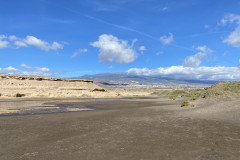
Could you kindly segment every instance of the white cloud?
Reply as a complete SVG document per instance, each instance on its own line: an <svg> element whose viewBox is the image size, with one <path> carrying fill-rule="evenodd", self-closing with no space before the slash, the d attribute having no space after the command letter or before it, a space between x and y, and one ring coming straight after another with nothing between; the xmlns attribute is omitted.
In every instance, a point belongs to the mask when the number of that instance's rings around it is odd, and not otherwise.
<svg viewBox="0 0 240 160"><path fill-rule="evenodd" d="M223 42L228 44L234 47L240 47L240 26L238 26L227 38L223 40Z"/></svg>
<svg viewBox="0 0 240 160"><path fill-rule="evenodd" d="M11 41L14 41L18 39L15 35L11 35L7 38Z"/></svg>
<svg viewBox="0 0 240 160"><path fill-rule="evenodd" d="M238 66L240 69L240 58L238 62Z"/></svg>
<svg viewBox="0 0 240 160"><path fill-rule="evenodd" d="M56 74L57 73L53 73L49 68L43 67L42 68L38 67L34 67L34 70L32 72L28 72L26 73L31 75L46 76L52 76Z"/></svg>
<svg viewBox="0 0 240 160"><path fill-rule="evenodd" d="M6 36L4 35L0 35L0 48L8 48L10 41L12 43L18 48L32 46L39 48L45 51L54 50L56 50L63 49L64 45L54 41L52 44L48 42L44 41L41 40L33 36L26 36L26 38L22 38L24 39L15 36L15 35Z"/></svg>
<svg viewBox="0 0 240 160"><path fill-rule="evenodd" d="M63 45L56 42L54 42L51 44L47 42L41 40L33 36L27 36L26 38L19 42L21 42L25 43L25 44L30 46L34 46L41 49L46 51L50 50L54 50L63 49ZM17 47L22 47L21 45Z"/></svg>
<svg viewBox="0 0 240 160"><path fill-rule="evenodd" d="M202 58L206 56L207 56L207 54L199 52L199 53L196 54L192 56L187 57L184 61L184 66L198 67L201 63L202 62Z"/></svg>
<svg viewBox="0 0 240 160"><path fill-rule="evenodd" d="M145 51L146 50L145 46L140 46L139 49L141 51Z"/></svg>
<svg viewBox="0 0 240 160"><path fill-rule="evenodd" d="M6 48L10 47L8 46L9 44L9 42L5 40L5 39L8 37L4 35L0 35L0 49Z"/></svg>
<svg viewBox="0 0 240 160"><path fill-rule="evenodd" d="M8 41L0 40L0 49L7 48L8 48L9 41L8 43Z"/></svg>
<svg viewBox="0 0 240 160"><path fill-rule="evenodd" d="M194 55L186 57L184 61L184 66L193 67L197 67L202 63L202 59L208 55L209 54L213 52L213 51L205 46L200 46L196 47L196 50L200 51Z"/></svg>
<svg viewBox="0 0 240 160"><path fill-rule="evenodd" d="M70 57L72 58L76 58L74 57L78 56L79 53L84 53L88 52L88 49L84 48L85 49L79 49L78 51L74 52L72 56Z"/></svg>
<svg viewBox="0 0 240 160"><path fill-rule="evenodd" d="M173 66L165 68L161 67L156 69L149 70L151 69L145 68L132 68L125 72L129 73L127 74L132 74L142 76L161 76L167 78L177 79L188 80L216 80L214 81L223 80L232 80L232 81L236 80L240 80L240 69L237 67L192 67L176 66Z"/></svg>
<svg viewBox="0 0 240 160"><path fill-rule="evenodd" d="M5 35L0 35L0 40L5 39L8 37Z"/></svg>
<svg viewBox="0 0 240 160"><path fill-rule="evenodd" d="M172 33L169 33L169 36L165 35L161 36L160 39L160 40L163 45L167 45L173 42L174 38L173 40L174 36Z"/></svg>
<svg viewBox="0 0 240 160"><path fill-rule="evenodd" d="M16 68L15 68L11 66L10 66L6 68L0 68L0 72L3 73L17 74L21 73L21 71Z"/></svg>
<svg viewBox="0 0 240 160"><path fill-rule="evenodd" d="M24 64L21 64L20 67L26 69L32 69L32 67L28 65Z"/></svg>
<svg viewBox="0 0 240 160"><path fill-rule="evenodd" d="M222 19L220 23L221 25L225 25L233 23L236 23L237 25L238 26L234 29L235 30L231 32L230 35L227 36L223 41L223 42L228 44L234 47L240 47L240 15L234 14L228 14L226 15L225 15L223 19Z"/></svg>
<svg viewBox="0 0 240 160"><path fill-rule="evenodd" d="M146 50L145 46L140 46L139 49L140 53L143 54L144 54L145 49Z"/></svg>
<svg viewBox="0 0 240 160"><path fill-rule="evenodd" d="M220 24L221 25L227 25L225 24L236 22L238 24L240 24L240 15L234 14L227 14L221 19Z"/></svg>
<svg viewBox="0 0 240 160"><path fill-rule="evenodd" d="M17 48L23 47L27 47L27 44L25 42L21 41L15 41L14 43Z"/></svg>
<svg viewBox="0 0 240 160"><path fill-rule="evenodd" d="M22 64L20 67L24 69L28 69L28 71L17 69L19 68L15 68L11 66L10 66L6 68L0 68L0 72L3 73L13 74L26 75L44 76L49 76L58 75L58 73L52 72L49 68L43 67L32 67L25 64Z"/></svg>
<svg viewBox="0 0 240 160"><path fill-rule="evenodd" d="M100 48L99 49L99 61L102 62L115 62L119 64L127 64L133 62L137 57L135 50L134 50L132 45L129 45L127 41L118 39L118 38L112 35L102 34L104 35L99 36L99 37L98 41L96 41L90 44L91 45L94 47Z"/></svg>

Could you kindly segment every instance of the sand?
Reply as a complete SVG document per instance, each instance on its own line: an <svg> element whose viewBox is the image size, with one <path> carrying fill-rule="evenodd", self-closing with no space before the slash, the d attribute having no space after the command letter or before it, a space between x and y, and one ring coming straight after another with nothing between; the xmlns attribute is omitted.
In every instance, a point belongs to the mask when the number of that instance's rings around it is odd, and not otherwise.
<svg viewBox="0 0 240 160"><path fill-rule="evenodd" d="M233 123L237 125L240 125L240 101L239 97L236 97L236 98L224 100L217 100L219 101L213 100L215 101L207 100L199 100L196 102L194 102L198 105L194 108L188 107L184 109L179 112L178 113L179 116L193 117L196 118L212 120L227 122Z"/></svg>
<svg viewBox="0 0 240 160"><path fill-rule="evenodd" d="M56 107L63 108L69 106L78 106L93 109L86 111L74 112L52 113L44 114L36 112L38 109L31 110L20 115L4 115L0 116L0 160L31 159L37 160L54 159L63 160L67 159L102 160L110 159L115 160L154 160L158 159L171 160L239 160L240 154L239 150L240 146L240 122L238 118L232 118L224 115L238 114L240 109L238 100L216 103L211 105L207 104L193 108L181 108L180 105L184 99L173 101L168 99L156 97L145 97L141 98L131 98L123 100L114 100L76 99L20 99L15 100L16 106L21 103L25 106L29 103L28 108L32 106L44 107ZM0 103L6 104L13 100L2 100ZM221 109L218 108L219 103Z"/></svg>
<svg viewBox="0 0 240 160"><path fill-rule="evenodd" d="M42 77L34 76L16 75L4 74L0 74L0 97L1 99L21 97L22 98L104 98L113 97L136 96L145 96L151 94L147 90L143 91L127 91L123 89L117 90L113 90L115 91L105 89L95 84L90 80L66 79L62 78Z"/></svg>

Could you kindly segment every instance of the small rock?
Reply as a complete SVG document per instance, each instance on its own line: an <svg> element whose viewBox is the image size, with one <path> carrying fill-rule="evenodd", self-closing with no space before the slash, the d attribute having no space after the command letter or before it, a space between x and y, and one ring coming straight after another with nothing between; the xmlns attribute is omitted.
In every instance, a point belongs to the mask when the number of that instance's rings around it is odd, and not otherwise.
<svg viewBox="0 0 240 160"><path fill-rule="evenodd" d="M106 92L106 90L104 89L95 88L95 89L91 91L95 91Z"/></svg>

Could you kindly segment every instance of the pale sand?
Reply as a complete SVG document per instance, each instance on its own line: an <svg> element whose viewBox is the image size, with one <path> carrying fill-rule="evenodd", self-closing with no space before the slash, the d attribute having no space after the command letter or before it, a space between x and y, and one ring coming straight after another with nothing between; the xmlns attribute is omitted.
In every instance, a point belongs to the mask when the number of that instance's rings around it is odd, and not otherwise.
<svg viewBox="0 0 240 160"><path fill-rule="evenodd" d="M115 90L107 90L95 84L91 81L85 80L76 80L56 78L46 77L24 76L12 75L0 74L0 98L13 98L18 96L24 98L82 98L106 98L113 97L136 96L144 96L149 95L149 90L141 91L127 91L123 89Z"/></svg>

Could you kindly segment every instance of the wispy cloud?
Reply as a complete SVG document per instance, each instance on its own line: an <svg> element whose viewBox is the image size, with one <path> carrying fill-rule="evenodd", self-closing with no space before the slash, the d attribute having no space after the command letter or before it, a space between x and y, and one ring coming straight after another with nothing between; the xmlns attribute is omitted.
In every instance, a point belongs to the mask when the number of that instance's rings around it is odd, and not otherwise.
<svg viewBox="0 0 240 160"><path fill-rule="evenodd" d="M98 0L90 0L92 1L87 0L82 0L81 2L83 1L84 5L95 11L102 12L112 12L122 9L124 6L125 5L132 2L133 1L125 0L100 0L102 1Z"/></svg>
<svg viewBox="0 0 240 160"><path fill-rule="evenodd" d="M162 11L165 11L169 9L168 7L164 7L163 6Z"/></svg>
<svg viewBox="0 0 240 160"><path fill-rule="evenodd" d="M28 65L24 64L21 64L20 67L26 69L32 69L32 67Z"/></svg>
<svg viewBox="0 0 240 160"><path fill-rule="evenodd" d="M224 26L228 24L235 23L237 24L237 26L234 30L234 31L231 32L230 35L227 36L223 41L223 42L228 44L234 47L240 47L240 15L234 14L228 14L224 16L224 17L219 24Z"/></svg>
<svg viewBox="0 0 240 160"><path fill-rule="evenodd" d="M84 48L85 49L79 49L78 51L74 52L72 56L70 57L73 58L77 57L80 53L84 53L88 52L88 49Z"/></svg>
<svg viewBox="0 0 240 160"><path fill-rule="evenodd" d="M139 49L140 53L143 54L144 54L144 51L146 51L146 47L144 46L140 46Z"/></svg>
<svg viewBox="0 0 240 160"><path fill-rule="evenodd" d="M164 45L168 45L173 42L174 38L173 40L174 36L172 33L169 33L169 36L165 35L161 36L160 39L161 43Z"/></svg>
<svg viewBox="0 0 240 160"><path fill-rule="evenodd" d="M161 51L159 52L157 52L156 55L161 55L165 53Z"/></svg>
<svg viewBox="0 0 240 160"><path fill-rule="evenodd" d="M67 24L72 24L76 22L74 20L64 19L55 18L47 17L42 17L44 21L46 21L52 23Z"/></svg>
<svg viewBox="0 0 240 160"><path fill-rule="evenodd" d="M84 14L83 14L79 12L76 12L90 19L106 24L120 29L132 32L134 32L140 35L150 38L154 40L156 40L158 39L146 33L130 28L125 26L114 24L98 18Z"/></svg>
<svg viewBox="0 0 240 160"><path fill-rule="evenodd" d="M111 26L112 26L119 29L124 30L131 32L136 33L140 35L144 36L153 40L160 41L162 44L162 41L160 39L153 36L147 33L134 29L129 27L116 24L112 23L109 22L99 18L85 14L81 12L74 10L73 10L69 8L64 8L67 10L73 13L78 14L85 17L101 23L104 24ZM174 44L171 43L170 45L174 47L193 52L194 50L191 49L180 45ZM172 42L171 39L172 38L173 40L173 35L170 34L170 37L167 38L171 38L168 40Z"/></svg>

